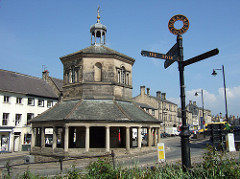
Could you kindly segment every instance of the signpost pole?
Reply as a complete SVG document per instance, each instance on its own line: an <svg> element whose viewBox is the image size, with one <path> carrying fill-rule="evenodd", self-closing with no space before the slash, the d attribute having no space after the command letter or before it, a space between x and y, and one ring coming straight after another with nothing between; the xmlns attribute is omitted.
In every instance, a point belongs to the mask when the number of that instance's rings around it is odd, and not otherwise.
<svg viewBox="0 0 240 179"><path fill-rule="evenodd" d="M190 133L186 120L185 94L184 73L184 67L202 60L218 54L220 50L216 49L215 49L197 56L184 61L183 54L182 36L180 35L187 31L189 27L189 23L188 19L184 16L179 14L172 17L169 22L168 26L171 33L177 35L177 43L165 54L158 53L147 51L142 50L140 55L151 57L163 59L165 59L164 67L167 68L173 63L178 60L179 69L180 87L181 108L182 122L182 130L180 134L181 140L182 164L183 170L183 171L187 171L191 167L190 146L190 141L189 139L191 134ZM183 22L183 27L180 29L175 29L174 27L174 23L179 20Z"/></svg>
<svg viewBox="0 0 240 179"><path fill-rule="evenodd" d="M180 35L177 36L178 49L179 59L178 63L179 67L180 86L181 108L182 122L182 130L180 134L181 139L181 143L182 161L182 166L184 171L185 171L191 167L190 148L189 141L190 133L188 129L188 126L186 122L186 118L185 99L185 93L184 74L183 55L182 36Z"/></svg>

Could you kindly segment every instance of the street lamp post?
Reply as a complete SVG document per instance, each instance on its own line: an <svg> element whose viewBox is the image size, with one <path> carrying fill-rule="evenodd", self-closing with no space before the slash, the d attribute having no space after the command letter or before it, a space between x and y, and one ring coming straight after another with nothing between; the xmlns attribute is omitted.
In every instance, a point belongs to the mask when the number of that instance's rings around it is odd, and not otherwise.
<svg viewBox="0 0 240 179"><path fill-rule="evenodd" d="M222 69L213 69L212 75L215 76L217 75L216 70L221 70L223 74L223 80L224 92L225 102L225 106L226 118L227 122L229 122L228 119L228 113L227 100L226 87L225 76L224 65L222 65Z"/></svg>
<svg viewBox="0 0 240 179"><path fill-rule="evenodd" d="M203 89L201 89L201 96L202 106L202 114L203 112L202 118L203 118L201 122L200 127L202 130L204 123L205 125L204 114L204 100L203 93ZM198 93L200 93L200 92L195 92L195 96L198 96Z"/></svg>

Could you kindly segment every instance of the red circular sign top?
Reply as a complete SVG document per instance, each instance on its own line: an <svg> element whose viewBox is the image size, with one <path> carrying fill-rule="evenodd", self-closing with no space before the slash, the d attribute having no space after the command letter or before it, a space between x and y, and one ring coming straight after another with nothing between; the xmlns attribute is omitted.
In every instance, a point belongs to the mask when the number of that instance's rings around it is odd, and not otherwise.
<svg viewBox="0 0 240 179"><path fill-rule="evenodd" d="M189 22L187 18L188 17L183 16L185 15L178 14L180 15L176 15L174 16L169 20L168 27L171 33L172 33L176 35L180 35L184 33L188 30L189 26ZM177 21L182 21L183 23L183 24L182 28L178 29L177 29L174 27L174 23Z"/></svg>

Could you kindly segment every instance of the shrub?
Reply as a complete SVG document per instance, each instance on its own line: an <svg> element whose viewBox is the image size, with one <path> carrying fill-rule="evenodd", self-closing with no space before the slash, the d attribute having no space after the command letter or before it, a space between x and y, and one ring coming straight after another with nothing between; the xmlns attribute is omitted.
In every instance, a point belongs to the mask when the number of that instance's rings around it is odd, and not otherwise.
<svg viewBox="0 0 240 179"><path fill-rule="evenodd" d="M88 171L88 172L85 177L87 178L96 179L115 179L115 172L111 164L110 165L110 160L107 158L99 158L97 161L93 162L87 167Z"/></svg>

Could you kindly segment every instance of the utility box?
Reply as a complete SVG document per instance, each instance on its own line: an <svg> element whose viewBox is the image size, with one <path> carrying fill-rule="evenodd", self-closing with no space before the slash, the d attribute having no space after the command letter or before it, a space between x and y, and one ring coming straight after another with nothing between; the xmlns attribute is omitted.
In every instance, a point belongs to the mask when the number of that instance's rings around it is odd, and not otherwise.
<svg viewBox="0 0 240 179"><path fill-rule="evenodd" d="M24 158L24 162L25 164L34 163L35 161L35 157L32 155L26 155Z"/></svg>

